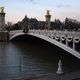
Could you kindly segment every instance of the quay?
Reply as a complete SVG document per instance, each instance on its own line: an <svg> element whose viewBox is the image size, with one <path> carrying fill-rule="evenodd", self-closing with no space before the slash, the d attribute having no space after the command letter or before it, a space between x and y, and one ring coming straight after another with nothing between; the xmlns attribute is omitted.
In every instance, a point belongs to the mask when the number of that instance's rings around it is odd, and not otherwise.
<svg viewBox="0 0 80 80"><path fill-rule="evenodd" d="M9 39L9 33L6 31L0 31L0 42L7 42Z"/></svg>
<svg viewBox="0 0 80 80"><path fill-rule="evenodd" d="M52 73L40 75L35 76L37 75L30 76L26 76L28 75L22 77L22 76L19 77L13 80L80 80L80 71L78 72L76 72L72 73L74 72L70 73L64 73L63 75L59 75L55 73Z"/></svg>

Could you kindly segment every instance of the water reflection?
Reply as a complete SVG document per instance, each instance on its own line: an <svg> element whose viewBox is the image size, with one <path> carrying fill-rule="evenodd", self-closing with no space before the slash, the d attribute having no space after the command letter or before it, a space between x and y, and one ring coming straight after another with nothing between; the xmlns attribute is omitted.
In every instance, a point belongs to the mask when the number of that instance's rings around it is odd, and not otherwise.
<svg viewBox="0 0 80 80"><path fill-rule="evenodd" d="M49 63L48 65L45 61L44 63L44 60L40 58L40 59L34 56L36 55L33 54L38 53L38 54L43 52L40 50L37 51L36 47L34 45L34 47L28 44L22 44L18 43L20 44L5 43L0 43L0 76L1 80L11 79L15 77L20 75L22 73L23 75L23 73L29 75L33 74L37 74L46 73L48 69L47 70L47 66L49 69ZM21 73L20 71L20 64L21 66ZM20 62L20 56L21 58L21 65ZM50 69L52 69L51 66ZM51 63L50 65L52 65Z"/></svg>
<svg viewBox="0 0 80 80"><path fill-rule="evenodd" d="M29 43L0 43L0 80L10 80L19 76L20 75L32 75L47 73L55 73L57 68L57 64L59 57L60 56L56 56L58 55L54 52L53 47L49 47L46 45L36 45L38 44L33 45ZM74 61L72 57L72 60L70 55L70 59L68 55L68 58L64 56L65 57L62 57L63 62L65 71L70 71L78 69L79 71L80 64L78 64L78 67L77 65L76 67L77 61L75 64L75 58ZM75 66L73 66L74 64Z"/></svg>

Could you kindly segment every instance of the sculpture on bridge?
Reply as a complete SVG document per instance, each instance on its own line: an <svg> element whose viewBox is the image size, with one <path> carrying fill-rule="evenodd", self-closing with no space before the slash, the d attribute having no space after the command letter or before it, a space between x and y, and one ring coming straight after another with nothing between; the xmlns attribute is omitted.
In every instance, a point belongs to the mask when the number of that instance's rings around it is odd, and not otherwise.
<svg viewBox="0 0 80 80"><path fill-rule="evenodd" d="M29 27L30 26L25 23L22 28L24 33L27 33L29 28Z"/></svg>
<svg viewBox="0 0 80 80"><path fill-rule="evenodd" d="M4 31L5 29L5 18L4 7L0 7L0 31Z"/></svg>
<svg viewBox="0 0 80 80"><path fill-rule="evenodd" d="M3 13L4 11L4 7L0 7L0 12Z"/></svg>
<svg viewBox="0 0 80 80"><path fill-rule="evenodd" d="M26 25L23 29L23 32L26 33L28 32L28 27Z"/></svg>
<svg viewBox="0 0 80 80"><path fill-rule="evenodd" d="M29 20L25 14L25 17L22 22L22 29L24 33L27 33L29 28Z"/></svg>

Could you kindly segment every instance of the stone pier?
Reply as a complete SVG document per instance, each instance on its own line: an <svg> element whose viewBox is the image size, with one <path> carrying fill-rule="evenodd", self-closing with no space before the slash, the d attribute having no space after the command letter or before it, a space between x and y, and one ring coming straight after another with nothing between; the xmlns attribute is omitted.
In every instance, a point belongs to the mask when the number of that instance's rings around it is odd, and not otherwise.
<svg viewBox="0 0 80 80"><path fill-rule="evenodd" d="M0 31L0 42L5 42L9 40L9 33L6 31Z"/></svg>

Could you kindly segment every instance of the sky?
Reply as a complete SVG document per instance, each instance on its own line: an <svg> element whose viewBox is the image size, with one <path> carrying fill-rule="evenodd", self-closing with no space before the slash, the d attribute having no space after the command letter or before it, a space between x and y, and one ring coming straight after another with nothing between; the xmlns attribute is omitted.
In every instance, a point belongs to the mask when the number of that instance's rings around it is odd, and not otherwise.
<svg viewBox="0 0 80 80"><path fill-rule="evenodd" d="M8 21L11 22L15 23L22 20L26 14L28 16L26 17L33 18L37 18L38 20L45 21L46 10L50 10L51 17L51 21L54 21L55 17L57 19L61 19L59 20L64 21L66 17L78 20L79 22L80 20L80 0L0 0L0 6L4 6L4 10L6 14L5 18L7 23Z"/></svg>

